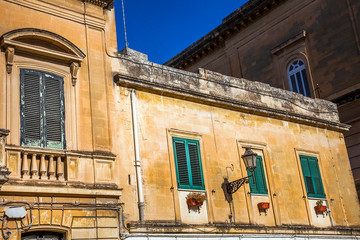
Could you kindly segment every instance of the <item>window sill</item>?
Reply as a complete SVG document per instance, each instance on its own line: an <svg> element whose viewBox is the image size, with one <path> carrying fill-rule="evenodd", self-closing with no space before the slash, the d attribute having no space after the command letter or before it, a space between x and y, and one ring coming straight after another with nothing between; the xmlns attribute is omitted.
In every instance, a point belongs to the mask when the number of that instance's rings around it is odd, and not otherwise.
<svg viewBox="0 0 360 240"><path fill-rule="evenodd" d="M206 193L206 190L205 189L201 190L193 189L178 189L180 188L176 189L179 191L188 192L201 192Z"/></svg>
<svg viewBox="0 0 360 240"><path fill-rule="evenodd" d="M263 193L265 194L259 193L249 193L249 195L254 196L264 197L265 196L269 196L268 193Z"/></svg>

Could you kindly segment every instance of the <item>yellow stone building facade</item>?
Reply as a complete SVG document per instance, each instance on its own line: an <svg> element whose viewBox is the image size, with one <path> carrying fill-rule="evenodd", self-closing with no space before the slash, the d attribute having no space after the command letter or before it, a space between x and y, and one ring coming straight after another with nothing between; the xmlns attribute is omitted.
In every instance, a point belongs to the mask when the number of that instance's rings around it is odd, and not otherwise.
<svg viewBox="0 0 360 240"><path fill-rule="evenodd" d="M194 74L149 62L146 55L127 48L117 53L114 12L109 1L48 0L44 1L11 0L0 2L3 13L0 28L1 42L0 69L0 140L0 181L3 185L0 191L0 213L2 217L2 237L6 239L251 239L277 238L290 239L352 239L360 235L360 211L343 136L349 126L339 123L336 105L323 100L307 98L295 93L278 89L265 84L227 76L203 69ZM257 168L252 179L232 194L233 202L226 202L223 188L226 179L231 182L249 175L242 160L246 148L256 153ZM195 198L199 201L188 201Z"/></svg>
<svg viewBox="0 0 360 240"><path fill-rule="evenodd" d="M5 159L2 159L11 173L8 182L1 189L1 207L2 215L9 206L24 206L32 209L23 220L24 225L31 225L31 231L24 232L16 229L21 222L13 219L4 219L3 238L11 234L10 239L32 238L47 236L68 239L96 239L109 238L118 239L119 235L118 217L120 212L121 183L116 177L120 171L115 165L117 161L112 147L110 122L108 87L112 85L111 59L106 55L106 51L113 53L117 51L114 12L106 8L112 4L105 1L16 1L0 1L1 17L1 41L0 74L1 108L0 127L11 131L6 138Z"/></svg>

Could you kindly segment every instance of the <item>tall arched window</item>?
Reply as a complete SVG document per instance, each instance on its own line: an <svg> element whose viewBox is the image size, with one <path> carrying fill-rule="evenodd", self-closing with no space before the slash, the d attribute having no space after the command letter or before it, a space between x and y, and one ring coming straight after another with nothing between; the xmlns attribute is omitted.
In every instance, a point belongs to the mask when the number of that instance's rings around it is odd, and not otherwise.
<svg viewBox="0 0 360 240"><path fill-rule="evenodd" d="M306 72L306 68L304 63L302 60L298 59L294 61L289 65L287 73L288 73L289 82L291 91L296 92L308 97L311 97L308 81Z"/></svg>

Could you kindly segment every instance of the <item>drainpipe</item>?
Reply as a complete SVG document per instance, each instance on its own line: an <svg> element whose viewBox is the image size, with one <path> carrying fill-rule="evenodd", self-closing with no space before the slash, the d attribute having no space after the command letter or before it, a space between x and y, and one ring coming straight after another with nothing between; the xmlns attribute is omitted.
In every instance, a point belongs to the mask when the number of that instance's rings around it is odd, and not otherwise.
<svg viewBox="0 0 360 240"><path fill-rule="evenodd" d="M135 90L131 90L131 105L132 113L133 133L134 142L135 158L135 166L137 181L138 198L139 218L140 222L144 222L144 202L143 191L142 182L141 167L140 163L141 163L139 147L138 138L137 118L136 109L136 99Z"/></svg>

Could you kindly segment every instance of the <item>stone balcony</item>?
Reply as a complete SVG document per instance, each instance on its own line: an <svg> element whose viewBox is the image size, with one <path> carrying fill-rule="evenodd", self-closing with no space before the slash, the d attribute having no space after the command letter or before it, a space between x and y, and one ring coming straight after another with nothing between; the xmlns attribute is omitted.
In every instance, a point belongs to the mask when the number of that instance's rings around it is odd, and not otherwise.
<svg viewBox="0 0 360 240"><path fill-rule="evenodd" d="M21 147L6 146L7 156L7 165L12 173L10 177L12 179L33 180L52 181L59 182L63 182L68 179L68 174L69 170L67 168L69 165L67 160L70 156L67 156L65 152L61 151L41 149Z"/></svg>
<svg viewBox="0 0 360 240"><path fill-rule="evenodd" d="M22 146L13 146L5 145L6 159L6 166L11 173L9 177L9 182L3 187L3 192L12 192L14 191L40 193L90 195L99 195L104 196L113 195L120 196L121 188L119 188L114 177L114 167L116 156L109 152L103 152L97 151L93 152L60 150L38 148Z"/></svg>

